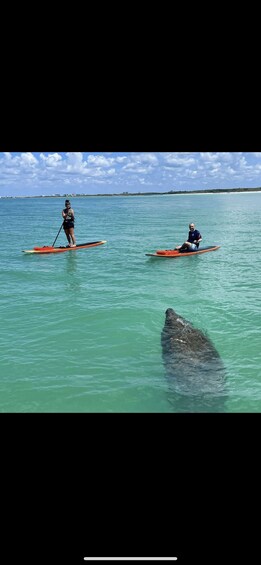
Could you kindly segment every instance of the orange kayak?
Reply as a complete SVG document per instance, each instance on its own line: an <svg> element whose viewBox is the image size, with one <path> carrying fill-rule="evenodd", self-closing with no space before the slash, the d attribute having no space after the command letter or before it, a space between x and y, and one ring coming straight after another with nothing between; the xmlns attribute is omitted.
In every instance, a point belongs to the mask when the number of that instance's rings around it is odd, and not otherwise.
<svg viewBox="0 0 261 565"><path fill-rule="evenodd" d="M181 252L178 250L159 250L154 253L146 253L147 256L154 257L174 258L191 256L208 252L213 251L214 251L220 248L220 246L206 246L208 247L203 247L195 251L190 252L186 251Z"/></svg>
<svg viewBox="0 0 261 565"><path fill-rule="evenodd" d="M75 246L77 247L62 246L58 247L47 246L39 247L35 247L31 250L23 250L24 253L31 254L42 254L59 253L69 251L73 251L101 245L107 242L104 239L103 241L99 241L87 243L79 244Z"/></svg>

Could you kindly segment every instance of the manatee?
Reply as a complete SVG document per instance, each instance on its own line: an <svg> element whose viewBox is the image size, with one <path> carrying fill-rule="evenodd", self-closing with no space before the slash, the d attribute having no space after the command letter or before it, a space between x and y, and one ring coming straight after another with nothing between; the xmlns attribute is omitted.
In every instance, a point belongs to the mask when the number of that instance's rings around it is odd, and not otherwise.
<svg viewBox="0 0 261 565"><path fill-rule="evenodd" d="M189 322L175 312L172 308L167 308L165 318L165 324L161 333L162 354L168 380L171 390L180 395L186 396L187 400L184 405L184 399L181 403L191 411L197 410L223 411L223 407L222 402L218 402L226 395L225 386L225 369L221 357L209 338L200 330L196 328ZM218 400L213 405L213 400Z"/></svg>

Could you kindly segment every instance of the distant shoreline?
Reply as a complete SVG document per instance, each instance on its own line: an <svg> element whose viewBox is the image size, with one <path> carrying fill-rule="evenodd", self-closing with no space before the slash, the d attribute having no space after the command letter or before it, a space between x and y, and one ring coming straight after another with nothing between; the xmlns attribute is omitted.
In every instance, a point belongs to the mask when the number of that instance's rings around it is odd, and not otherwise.
<svg viewBox="0 0 261 565"><path fill-rule="evenodd" d="M173 190L165 192L128 192L116 193L90 194L68 193L61 194L43 195L21 196L0 196L0 199L6 199L29 198L63 198L68 197L72 198L87 197L117 197L122 196L126 197L137 196L169 195L186 195L209 194L222 194L239 193L243 193L247 192L250 193L261 192L261 186L256 188L244 188L222 189L212 189L189 191L173 191Z"/></svg>

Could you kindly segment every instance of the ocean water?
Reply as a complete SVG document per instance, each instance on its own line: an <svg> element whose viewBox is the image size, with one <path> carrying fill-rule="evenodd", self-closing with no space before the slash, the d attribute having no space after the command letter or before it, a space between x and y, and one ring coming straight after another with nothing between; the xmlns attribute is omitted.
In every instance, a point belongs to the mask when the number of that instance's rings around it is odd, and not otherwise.
<svg viewBox="0 0 261 565"><path fill-rule="evenodd" d="M260 288L261 284L260 250L257 244L255 220L261 205L261 193L222 194L82 197L71 198L76 217L75 231L77 242L108 240L104 246L54 255L26 255L21 252L36 245L52 245L62 222L61 213L65 198L21 198L0 200L2 222L1 245L0 349L1 353L0 412L84 412L89 413L140 412L148 413L213 411L236 412L261 412ZM226 372L226 397L215 398L215 406L209 407L202 400L178 395L169 384L162 361L161 336L166 308L172 308L208 336L221 356ZM151 259L144 254L158 249L171 248L187 239L188 225L192 220L203 235L202 246L213 244L222 246L217 252L177 259ZM56 245L67 244L63 231L59 235Z"/></svg>

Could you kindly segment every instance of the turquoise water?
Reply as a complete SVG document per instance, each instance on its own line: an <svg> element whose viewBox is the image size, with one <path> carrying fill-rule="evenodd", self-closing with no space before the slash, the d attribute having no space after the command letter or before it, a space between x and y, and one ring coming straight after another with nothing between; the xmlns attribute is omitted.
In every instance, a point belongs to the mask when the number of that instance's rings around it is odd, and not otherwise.
<svg viewBox="0 0 261 565"><path fill-rule="evenodd" d="M64 205L64 198L0 199L3 228L1 242L1 343L0 412L175 412L192 410L189 399L180 398L169 388L162 360L161 333L165 318L165 310L170 307L208 335L218 351L225 365L227 382L226 412L261 412L260 328L260 251L257 247L255 219L261 204L261 193L219 194L71 198L76 217L75 233L78 243L105 239L108 243L99 247L56 255L25 255L21 251L36 245L52 245L62 222L61 211ZM188 223L193 221L204 237L202 245L218 244L222 247L216 252L180 259L150 259L144 253L173 247L187 239ZM56 244L61 246L67 242L62 231ZM204 411L200 403L195 410Z"/></svg>

